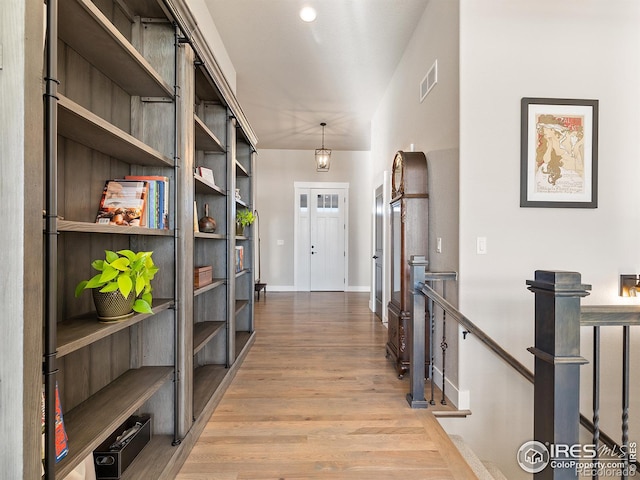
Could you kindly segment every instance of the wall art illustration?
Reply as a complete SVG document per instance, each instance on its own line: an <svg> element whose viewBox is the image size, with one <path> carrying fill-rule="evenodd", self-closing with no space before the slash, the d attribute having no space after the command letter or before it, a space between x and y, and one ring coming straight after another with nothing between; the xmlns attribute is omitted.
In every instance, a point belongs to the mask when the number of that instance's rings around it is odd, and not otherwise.
<svg viewBox="0 0 640 480"><path fill-rule="evenodd" d="M597 156L598 100L581 100L538 98L523 98L521 105L521 190L520 207L531 207L597 208Z"/></svg>

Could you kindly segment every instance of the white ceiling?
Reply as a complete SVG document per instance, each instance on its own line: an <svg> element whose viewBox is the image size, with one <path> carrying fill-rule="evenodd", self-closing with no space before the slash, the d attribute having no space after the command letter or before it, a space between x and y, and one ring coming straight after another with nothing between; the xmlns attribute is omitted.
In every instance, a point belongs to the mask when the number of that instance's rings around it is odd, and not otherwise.
<svg viewBox="0 0 640 480"><path fill-rule="evenodd" d="M322 133L321 122L327 122L324 146L337 150L370 150L371 118L377 107L407 44L429 0L205 0L237 73L237 97L258 138L258 148L279 149L314 149L320 147ZM312 5L317 11L317 20L306 24L299 17L299 11L303 5Z"/></svg>

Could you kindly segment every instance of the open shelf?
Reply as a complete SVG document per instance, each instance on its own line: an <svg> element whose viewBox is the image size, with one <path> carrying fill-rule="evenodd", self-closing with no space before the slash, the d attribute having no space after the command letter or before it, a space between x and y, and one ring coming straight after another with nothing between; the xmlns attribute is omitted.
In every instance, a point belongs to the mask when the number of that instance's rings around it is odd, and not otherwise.
<svg viewBox="0 0 640 480"><path fill-rule="evenodd" d="M249 177L249 174L245 167L238 162L236 160L235 163L236 173L238 176Z"/></svg>
<svg viewBox="0 0 640 480"><path fill-rule="evenodd" d="M194 232L194 236L195 238L206 239L219 239L223 240L227 238L226 235L222 234L210 233L198 232Z"/></svg>
<svg viewBox="0 0 640 480"><path fill-rule="evenodd" d="M195 189L196 193L209 194L216 194L226 196L226 192L216 185L208 181L198 174L194 174L195 184Z"/></svg>
<svg viewBox="0 0 640 480"><path fill-rule="evenodd" d="M58 231L63 232L90 233L97 233L123 235L136 235L159 236L174 236L174 230L155 229L144 227L135 227L112 225L107 225L94 223L62 220L58 220Z"/></svg>
<svg viewBox="0 0 640 480"><path fill-rule="evenodd" d="M95 312L89 313L63 321L58 323L57 344L57 357L59 358L78 350L99 340L107 337L121 330L143 321L143 320L169 308L173 305L173 300L169 299L154 299L152 308L154 312L153 314L135 314L121 321L114 323L99 323Z"/></svg>
<svg viewBox="0 0 640 480"><path fill-rule="evenodd" d="M225 284L226 282L226 278L214 278L211 284L195 289L194 290L194 296L197 296Z"/></svg>
<svg viewBox="0 0 640 480"><path fill-rule="evenodd" d="M172 460L178 450L176 446L172 445L173 437L169 435L153 435L150 441L136 457L120 478L120 480L156 479L161 478L166 468Z"/></svg>
<svg viewBox="0 0 640 480"><path fill-rule="evenodd" d="M224 153L225 149L223 145L213 132L209 128L197 115L194 115L195 127L195 139L196 149L208 152L213 152Z"/></svg>
<svg viewBox="0 0 640 480"><path fill-rule="evenodd" d="M195 418L199 418L208 403L212 398L227 374L229 370L223 365L205 365L195 369L193 377L193 412Z"/></svg>
<svg viewBox="0 0 640 480"><path fill-rule="evenodd" d="M59 3L59 18L64 19L59 26L59 37L83 57L91 60L92 64L131 95L167 97L173 97L173 89L158 73L150 64L113 25L90 0L66 0Z"/></svg>
<svg viewBox="0 0 640 480"><path fill-rule="evenodd" d="M253 333L244 331L235 331L236 352L240 355L243 350L249 342L252 337Z"/></svg>
<svg viewBox="0 0 640 480"><path fill-rule="evenodd" d="M97 447L121 424L139 408L169 380L173 373L173 367L142 367L128 371L70 411L64 414L64 419L68 440L69 453L56 466L56 478L63 478L75 468L88 455Z"/></svg>
<svg viewBox="0 0 640 480"><path fill-rule="evenodd" d="M236 300L235 305L235 311L236 315L244 308L247 306L249 302L246 300Z"/></svg>
<svg viewBox="0 0 640 480"><path fill-rule="evenodd" d="M219 333L224 330L226 323L221 321L206 321L202 322L194 323L193 335L194 355L199 351L214 337Z"/></svg>
<svg viewBox="0 0 640 480"><path fill-rule="evenodd" d="M236 273L236 278L240 277L250 272L250 270L249 269L245 269Z"/></svg>
<svg viewBox="0 0 640 480"><path fill-rule="evenodd" d="M205 70L205 66L198 66L195 71L195 81L196 97L203 101L208 102L222 103L221 95L219 93L219 89L214 84Z"/></svg>
<svg viewBox="0 0 640 480"><path fill-rule="evenodd" d="M249 208L248 207L247 203L242 200L236 199L235 201L237 205L239 205L245 208Z"/></svg>
<svg viewBox="0 0 640 480"><path fill-rule="evenodd" d="M58 133L63 136L110 156L131 164L151 166L173 167L173 160L147 145L141 141L64 96L59 93L58 110L59 124ZM73 0L61 3L73 3Z"/></svg>

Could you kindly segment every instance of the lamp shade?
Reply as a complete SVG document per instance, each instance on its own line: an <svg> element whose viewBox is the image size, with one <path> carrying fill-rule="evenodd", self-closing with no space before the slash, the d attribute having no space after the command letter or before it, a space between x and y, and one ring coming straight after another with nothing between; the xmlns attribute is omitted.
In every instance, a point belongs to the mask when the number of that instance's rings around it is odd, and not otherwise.
<svg viewBox="0 0 640 480"><path fill-rule="evenodd" d="M324 128L327 124L324 122L320 124L322 127L322 147L315 150L316 171L321 172L328 172L330 167L331 153L331 149L326 149L324 146Z"/></svg>
<svg viewBox="0 0 640 480"><path fill-rule="evenodd" d="M315 149L315 154L316 168L318 172L325 172L329 171L330 166L331 154L331 150L325 148Z"/></svg>

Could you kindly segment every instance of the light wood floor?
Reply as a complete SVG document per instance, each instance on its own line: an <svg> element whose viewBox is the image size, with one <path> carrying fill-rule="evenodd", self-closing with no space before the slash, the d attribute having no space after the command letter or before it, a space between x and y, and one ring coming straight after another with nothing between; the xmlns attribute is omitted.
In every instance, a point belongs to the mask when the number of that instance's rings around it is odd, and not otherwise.
<svg viewBox="0 0 640 480"><path fill-rule="evenodd" d="M476 479L432 414L427 410L411 410L405 399L409 382L397 379L395 371L385 356L386 330L368 308L368 293L269 293L256 304L256 341L180 472L177 480L288 479L385 479Z"/></svg>

